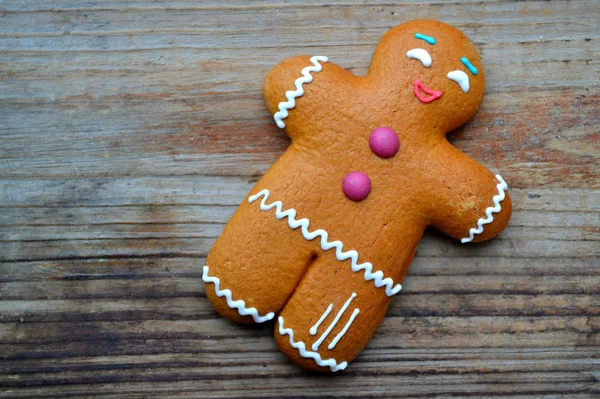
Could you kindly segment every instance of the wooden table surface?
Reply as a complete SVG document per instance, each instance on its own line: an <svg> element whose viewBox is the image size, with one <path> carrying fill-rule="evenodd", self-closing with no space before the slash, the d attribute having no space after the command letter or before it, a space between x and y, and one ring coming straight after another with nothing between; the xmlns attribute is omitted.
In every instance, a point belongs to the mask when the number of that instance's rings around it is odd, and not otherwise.
<svg viewBox="0 0 600 399"><path fill-rule="evenodd" d="M252 397L335 398L423 397L438 398L591 398L600 396L600 7L597 1L377 2L330 0L312 6L303 1L175 0L171 1L63 0L0 0L0 398L69 397L248 398ZM290 143L262 104L262 80L270 68L283 59L298 54L322 54L359 75L366 72L376 43L387 28L416 17L439 19L461 28L477 45L487 72L487 94L476 118L452 136L454 144L503 176L511 188L515 210L509 227L498 239L485 244L464 246L430 230L424 236L403 287L371 343L343 374L317 376L296 368L275 348L272 324L253 327L236 326L216 315L206 298L200 272L208 251L245 194Z"/></svg>

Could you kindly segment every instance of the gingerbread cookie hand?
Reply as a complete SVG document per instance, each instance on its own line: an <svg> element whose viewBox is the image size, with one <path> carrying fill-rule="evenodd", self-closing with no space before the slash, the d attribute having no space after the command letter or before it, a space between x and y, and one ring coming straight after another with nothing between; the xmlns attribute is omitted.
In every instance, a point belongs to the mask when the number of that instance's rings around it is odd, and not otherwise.
<svg viewBox="0 0 600 399"><path fill-rule="evenodd" d="M486 241L496 236L506 227L512 212L512 205L510 197L507 191L508 187L502 176L493 174L478 162L447 143L438 147L432 155L432 167L441 172L430 176L426 184L431 188L430 192L433 200L430 212L430 224L442 232L464 243Z"/></svg>
<svg viewBox="0 0 600 399"><path fill-rule="evenodd" d="M265 101L276 122L292 138L292 145L261 179L239 207L210 252L203 274L207 296L219 313L236 322L258 323L276 320L275 335L278 346L293 361L304 368L322 371L341 371L366 345L384 316L393 296L398 292L425 228L431 225L463 242L480 241L493 237L506 226L512 209L505 180L452 146L444 136L473 116L483 98L485 79L479 56L471 43L459 30L440 22L423 20L404 23L387 32L377 47L368 74L359 78L321 56L300 56L281 62L267 76L264 87Z"/></svg>

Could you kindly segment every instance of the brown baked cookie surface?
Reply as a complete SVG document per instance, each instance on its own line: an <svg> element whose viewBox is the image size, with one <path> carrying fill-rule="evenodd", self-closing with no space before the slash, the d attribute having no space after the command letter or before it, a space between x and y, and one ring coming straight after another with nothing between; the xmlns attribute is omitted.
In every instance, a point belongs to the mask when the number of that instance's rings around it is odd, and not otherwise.
<svg viewBox="0 0 600 399"><path fill-rule="evenodd" d="M275 321L275 337L280 349L293 361L304 368L322 371L341 371L365 347L383 318L393 295L399 291L424 229L429 225L465 243L488 240L502 231L511 216L511 202L503 179L451 145L444 136L471 118L481 103L485 84L484 72L476 50L462 32L441 22L420 20L404 23L388 31L378 45L368 75L359 78L332 63L324 56L297 56L279 63L265 78L264 99L277 124L293 139L290 147L255 186L233 216L209 254L203 272L207 296L219 313L231 320L244 323Z"/></svg>

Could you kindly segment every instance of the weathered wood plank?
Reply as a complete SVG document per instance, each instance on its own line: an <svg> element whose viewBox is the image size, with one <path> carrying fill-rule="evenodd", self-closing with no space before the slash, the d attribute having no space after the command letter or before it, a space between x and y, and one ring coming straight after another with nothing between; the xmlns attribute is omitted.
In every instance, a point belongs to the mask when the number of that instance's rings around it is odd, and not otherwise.
<svg viewBox="0 0 600 399"><path fill-rule="evenodd" d="M45 358L58 360L54 357L45 356L46 351L61 351L75 357L80 357L96 334L101 334L101 339L107 341L129 341L127 354L140 354L148 352L163 353L169 350L198 353L205 349L214 351L214 355L236 356L237 351L225 355L227 345L236 344L235 339L239 337L253 344L244 348L243 352L257 352L273 347L272 341L263 338L272 334L272 325L267 325L241 329L219 318L214 317L209 319L195 319L163 320L158 319L101 321L62 321L58 323L38 323L24 319L16 323L0 323L2 334L0 342L4 348L14 348L2 352L1 359L16 359ZM530 351L537 353L539 347L552 347L559 352L566 348L590 354L598 343L600 320L599 316L514 316L435 316L409 317L389 315L384 322L377 338L368 348L390 349L409 348L409 353L397 352L398 356L411 357L410 352L426 351L429 346L437 348L456 348L457 352L467 356L483 353L486 349L471 352L465 348L486 348L499 354L503 352L502 347L522 348L524 352ZM144 350L138 344L148 339L166 341ZM431 352L430 357L442 356L442 353ZM3 363L5 367L11 368L14 363ZM65 343L64 346L52 346L56 343ZM510 357L510 350L506 350L505 357ZM66 347L66 340L73 345ZM199 347L197 341L202 341L203 345ZM474 335L479 339L472 339Z"/></svg>
<svg viewBox="0 0 600 399"><path fill-rule="evenodd" d="M166 320L191 319L208 319L217 317L205 299L193 297L168 297L163 298L159 296L140 299L114 298L90 301L85 299L65 300L58 299L38 301L34 300L2 301L3 312L0 316L1 322L17 322L23 319L34 321L74 321L119 320L125 318L136 320L154 318ZM470 316L490 315L503 316L588 315L592 316L600 315L600 299L598 295L576 294L527 295L491 294L477 294L468 295L460 294L408 294L399 299L388 310L388 316L447 316L451 315Z"/></svg>
<svg viewBox="0 0 600 399"><path fill-rule="evenodd" d="M361 398L387 398L391 393L397 397L434 397L438 398L471 397L493 389L496 397L503 398L591 398L595 391L588 388L594 377L586 373L517 373L491 374L446 374L433 373L404 378L394 375L379 375L377 385L354 383L343 383L344 379L331 380L313 376L302 376L310 385L303 387L293 380L289 381L285 378L275 379L268 377L268 369L255 378L221 378L230 373L228 369L223 369L217 387L209 380L200 378L197 372L193 379L177 378L177 373L170 373L171 380L160 379L155 376L147 376L142 383L130 383L108 384L99 377L92 385L89 380L79 384L66 385L70 379L64 378L62 384L47 387L43 390L56 398L64 395L79 397L97 397L135 394L131 397L146 397L151 396L170 397L229 398L235 397L252 398L266 397L271 398L285 397L288 393L302 391L303 396L314 397ZM15 391L15 397L38 397L40 390L33 388ZM374 377L373 371L363 373L365 379ZM125 380L130 373L120 375L119 380ZM100 391L97 395L89 395L95 391ZM560 396L552 395L558 391ZM373 367L382 366L374 363Z"/></svg>

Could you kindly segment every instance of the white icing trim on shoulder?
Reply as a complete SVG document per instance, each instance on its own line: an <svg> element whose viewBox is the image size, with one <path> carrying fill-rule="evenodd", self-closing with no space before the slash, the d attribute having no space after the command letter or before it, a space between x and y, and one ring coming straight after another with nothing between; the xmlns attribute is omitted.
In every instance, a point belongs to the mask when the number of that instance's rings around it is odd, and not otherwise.
<svg viewBox="0 0 600 399"><path fill-rule="evenodd" d="M493 213L498 213L501 211L501 207L500 202L504 200L506 196L505 192L508 188L506 183L500 175L495 175L496 179L500 182L497 186L498 194L493 196L493 202L494 206L488 207L485 212L486 214L486 218L480 218L477 223L477 228L471 228L469 232L469 237L461 239L461 243L471 242L476 234L481 234L483 231L483 225L487 224L492 223L493 219Z"/></svg>
<svg viewBox="0 0 600 399"><path fill-rule="evenodd" d="M273 319L275 315L272 311L264 316L259 316L257 309L253 307L249 308L246 307L245 301L241 300L232 300L232 291L228 289L220 290L220 279L217 277L208 276L209 271L209 267L204 265L202 278L205 283L213 283L215 286L215 291L218 297L226 296L227 305L233 309L237 309L239 314L243 316L251 315L256 323L261 323Z"/></svg>
<svg viewBox="0 0 600 399"><path fill-rule="evenodd" d="M318 62L328 62L328 58L325 56L314 56L309 59L314 66L308 66L301 70L302 76L295 80L295 91L290 90L286 92L287 102L280 102L278 106L279 111L275 113L274 118L278 127L283 128L286 126L283 120L289 116L289 110L296 106L295 99L304 95L303 84L312 82L313 78L311 74L313 72L320 72L322 69L322 65Z"/></svg>
<svg viewBox="0 0 600 399"><path fill-rule="evenodd" d="M296 220L296 210L292 208L282 211L283 205L281 201L275 201L268 205L266 203L271 191L264 189L258 193L249 197L249 203L255 202L258 198L263 197L260 204L260 209L266 211L275 208L275 214L277 219L288 218L288 225L293 229L301 228L302 234L306 240L312 240L320 236L321 238L320 242L321 248L325 251L335 248L336 258L340 261L351 259L351 267L354 272L364 271L364 279L368 281L373 280L374 284L377 288L385 287L386 295L391 296L399 292L402 288L401 284L394 285L394 281L390 278L384 278L384 273L380 270L372 272L373 266L369 261L358 265L358 252L354 250L343 252L344 244L340 241L328 241L329 237L328 232L322 229L309 232L310 221L306 218Z"/></svg>
<svg viewBox="0 0 600 399"><path fill-rule="evenodd" d="M291 346L298 350L300 355L305 358L311 358L320 366L324 367L328 366L332 372L343 370L347 367L348 363L345 361L338 363L335 359L331 358L326 360L323 360L320 354L316 352L306 350L306 345L302 341L295 342L294 339L293 330L289 328L284 328L284 318L280 316L278 319L279 323L279 331L280 335L289 335L289 341Z"/></svg>

